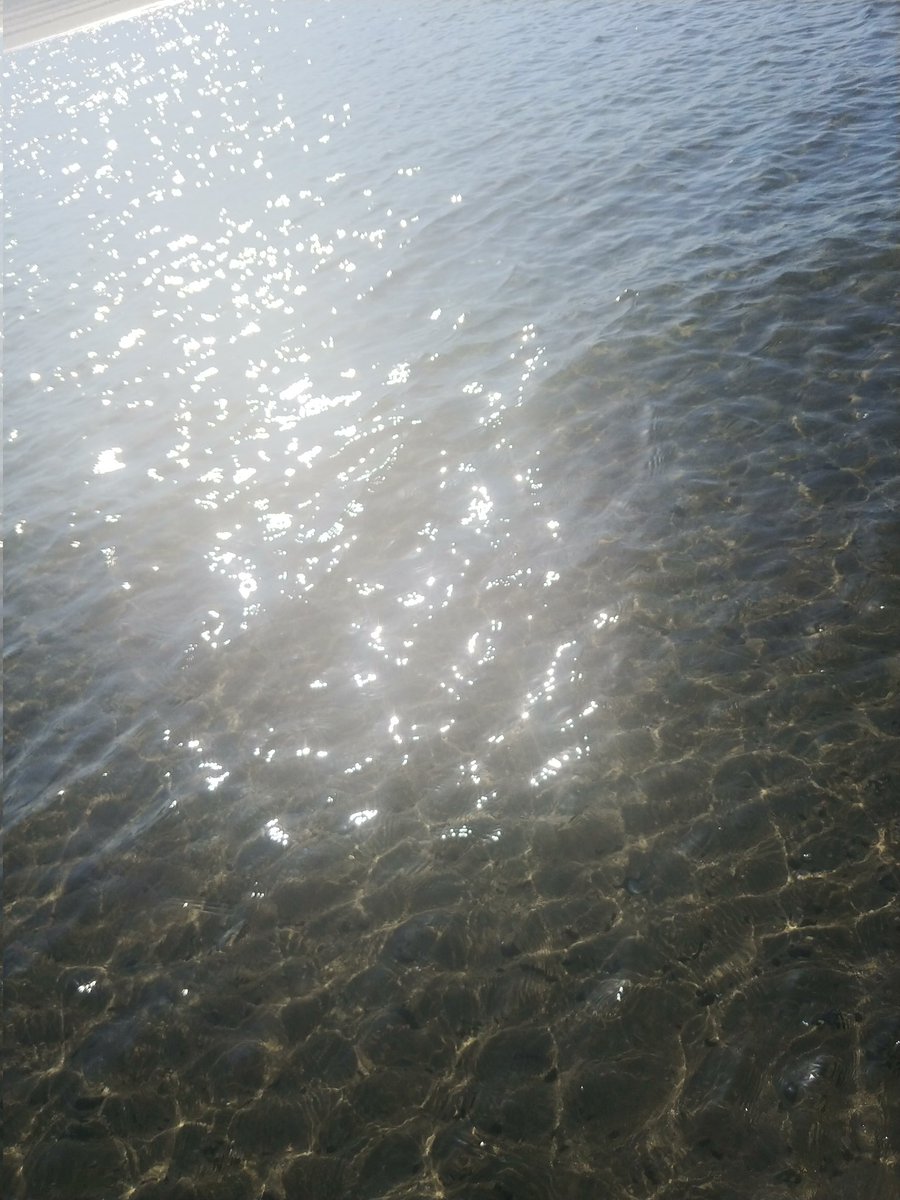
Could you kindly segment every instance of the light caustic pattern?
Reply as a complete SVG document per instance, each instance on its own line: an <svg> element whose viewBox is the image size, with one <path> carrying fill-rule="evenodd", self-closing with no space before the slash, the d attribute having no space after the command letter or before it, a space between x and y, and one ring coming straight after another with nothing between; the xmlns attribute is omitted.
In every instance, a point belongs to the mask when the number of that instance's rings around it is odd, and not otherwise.
<svg viewBox="0 0 900 1200"><path fill-rule="evenodd" d="M603 4L353 4L211 0L181 5L8 55L5 501L6 1013L10 1030L10 1195L21 1197L190 1195L527 1197L846 1196L894 1197L898 1127L896 516L896 88L891 5Z"/></svg>

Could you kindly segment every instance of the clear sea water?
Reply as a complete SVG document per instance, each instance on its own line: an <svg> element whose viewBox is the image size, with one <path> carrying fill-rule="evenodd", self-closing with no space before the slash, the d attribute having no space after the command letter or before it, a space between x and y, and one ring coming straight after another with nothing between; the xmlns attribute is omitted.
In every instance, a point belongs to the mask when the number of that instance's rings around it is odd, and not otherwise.
<svg viewBox="0 0 900 1200"><path fill-rule="evenodd" d="M900 412L898 408L898 4L855 0L267 2L197 0L14 51L3 59L6 104L5 597L6 1196L14 1200L689 1200L895 1200L900 1186Z"/></svg>

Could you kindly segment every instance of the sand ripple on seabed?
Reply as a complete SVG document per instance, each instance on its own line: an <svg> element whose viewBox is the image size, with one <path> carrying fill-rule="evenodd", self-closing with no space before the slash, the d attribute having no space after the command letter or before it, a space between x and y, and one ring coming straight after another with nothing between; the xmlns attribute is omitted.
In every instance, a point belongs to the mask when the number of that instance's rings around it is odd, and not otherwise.
<svg viewBox="0 0 900 1200"><path fill-rule="evenodd" d="M7 1045L5 1194L16 1200L425 1200L686 1200L701 1195L723 1200L895 1200L900 1130L897 595L894 543L897 427L886 326L890 264L877 248L808 236L810 260L795 250L794 176L763 164L750 180L712 137L662 147L647 122L641 139L601 133L621 168L588 221L575 210L599 202L593 151L565 184L567 206L542 268L555 282L566 245L594 292L597 228L617 243L644 236L630 203L674 229L690 205L668 185L708 187L667 277L618 294L630 306L615 326L478 435L467 391L448 399L447 441L497 479L496 437L540 447L489 544L471 520L489 515L461 469L453 489L402 464L375 474L339 572L321 569L294 608L273 606L224 645L160 664L161 646L208 563L157 592L158 630L97 584L96 565L113 580L108 515L123 555L141 559L142 504L134 521L116 485L79 517L54 492L26 531L11 574L17 618L5 684L7 777L17 783L5 856ZM446 625L431 623L397 692L430 731L401 750L384 735L392 711L355 683L309 691L344 653L346 629L375 626L358 586L391 536L400 575L417 550L411 533L448 561L465 533L492 591L461 575ZM727 195L747 183L769 254L705 241ZM685 73L703 130L718 111L729 147L737 135L726 89L694 90L706 47L688 34L693 63L666 63L669 88ZM469 214L466 238L506 244L520 211L499 169L486 225ZM473 610L507 625L470 681L456 667ZM263 589L284 567L248 498L245 528ZM386 627L361 655L386 676L381 639L410 619L401 590L382 596ZM795 156L810 188L803 218L835 223L811 183L827 149ZM786 94L764 23L755 78ZM53 429L47 461L27 462L42 502L60 467ZM190 526L200 510L173 465L172 512ZM297 739L321 718L326 759L296 756ZM372 770L348 774L338 752L370 739ZM539 79L523 70L505 101L517 115ZM794 115L819 137L820 115L789 111L778 128L792 140ZM337 514L346 499L327 474L315 477ZM877 99L847 80L860 122ZM432 422L404 444L439 452ZM616 66L609 94L641 103ZM458 350L487 361L481 329ZM556 161L532 124L534 162ZM385 450L373 432L346 455ZM433 694L445 678L473 703ZM160 409L168 396L155 380L141 385ZM432 260L418 248L410 292ZM415 508L392 527L398 493ZM223 48L214 77L231 91ZM534 562L533 587L511 568ZM728 172L721 192L701 172ZM497 275L515 295L517 270ZM749 128L745 161L761 151ZM660 189L653 162L673 171Z"/></svg>
<svg viewBox="0 0 900 1200"><path fill-rule="evenodd" d="M691 754L634 772L585 778L583 800L570 820L534 816L526 838L492 841L489 822L466 838L438 839L411 786L396 790L380 830L309 845L270 867L273 885L257 900L240 900L247 866L266 869L267 850L256 835L228 851L243 868L222 870L203 903L161 897L189 893L191 836L157 827L143 857L117 875L100 875L79 855L116 809L113 797L91 803L85 827L80 798L35 820L10 853L11 908L7 1017L11 1043L25 1050L7 1082L10 1134L11 1196L101 1196L133 1180L139 1197L236 1196L303 1196L590 1196L601 1182L614 1194L678 1196L685 1177L730 1196L819 1195L830 1179L847 1195L888 1196L900 1105L897 939L897 827L890 803L897 737L892 731L859 779L785 755L737 754L714 766ZM63 836L77 857L63 885L41 896L42 863L55 857ZM753 777L759 792L720 821L715 811L736 781ZM40 918L42 945L16 937ZM736 1161L747 1185L733 1183Z"/></svg>

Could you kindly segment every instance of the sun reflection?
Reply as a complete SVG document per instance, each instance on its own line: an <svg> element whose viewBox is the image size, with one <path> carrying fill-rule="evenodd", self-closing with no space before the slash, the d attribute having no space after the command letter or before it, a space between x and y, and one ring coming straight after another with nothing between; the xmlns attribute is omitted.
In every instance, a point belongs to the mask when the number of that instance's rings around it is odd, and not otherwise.
<svg viewBox="0 0 900 1200"><path fill-rule="evenodd" d="M224 781L229 776L230 772L224 769L221 763L210 760L198 764L199 769L213 772L214 773L206 776L206 783L209 791L215 791Z"/></svg>
<svg viewBox="0 0 900 1200"><path fill-rule="evenodd" d="M126 464L117 457L122 453L122 447L116 446L105 450L100 453L92 471L96 475L108 474L125 468Z"/></svg>
<svg viewBox="0 0 900 1200"><path fill-rule="evenodd" d="M479 533L483 525L487 522L494 505L485 486L476 486L472 488L474 494L473 498L469 503L467 516L461 519L461 525L473 525Z"/></svg>
<svg viewBox="0 0 900 1200"><path fill-rule="evenodd" d="M103 63L92 78L90 102L105 128L92 159L70 147L52 160L43 141L33 138L19 157L42 171L49 200L95 204L85 235L87 269L71 281L86 292L85 314L70 321L71 361L61 361L49 380L32 373L38 389L96 387L95 404L122 445L98 455L96 476L132 466L161 511L188 511L190 549L198 547L208 575L187 646L222 652L284 598L312 613L325 577L354 616L361 655L341 676L318 664L299 685L312 690L349 686L357 705L377 704L380 741L402 747L465 727L468 697L503 667L506 631L499 616L472 621L459 615L474 585L502 606L514 591L555 584L561 574L529 556L485 558L508 544L517 506L530 505L540 490L537 453L510 459L509 412L522 402L527 381L545 360L534 324L514 319L497 338L495 361L468 353L481 340L484 311L442 279L431 294L413 298L411 329L392 341L376 308L380 295L405 297L405 249L427 234L429 217L414 208L431 166L391 160L391 179L354 177L345 156L350 104L330 104L304 133L287 94L252 88L259 65L244 57L240 79L231 60L230 32L222 25L212 54L197 37L175 42L187 71L160 82L150 63ZM410 486L416 533L383 563L369 556L382 499L421 453L423 468ZM442 706L428 722L407 726L393 708L402 698L390 685L427 660L434 646L438 668L430 676ZM466 425L431 423L409 384L441 379ZM197 744L192 746L210 791L220 786L229 772ZM257 746L255 758L323 758L327 749ZM53 280L37 261L26 278L32 312ZM136 141L125 139L116 123L118 107L140 111ZM462 192L445 178L438 196L444 212L463 203ZM120 549L135 542L135 510L123 506ZM364 746L334 769L360 772L373 763ZM550 674L523 706L530 710L555 688ZM347 315L352 297L372 308L372 323ZM482 767L468 759L465 780L481 787ZM305 167L302 176L279 169L286 156ZM202 126L209 104L216 109L215 131ZM444 659L441 639L456 620ZM502 744L507 730L496 728L490 744ZM550 538L561 532L559 521L546 521ZM187 94L194 64L197 96ZM495 471L499 451L510 465Z"/></svg>
<svg viewBox="0 0 900 1200"><path fill-rule="evenodd" d="M290 841L289 836L278 819L272 819L265 823L264 830L265 834L273 841L282 846L288 845Z"/></svg>
<svg viewBox="0 0 900 1200"><path fill-rule="evenodd" d="M347 820L350 826L359 827L373 820L378 814L378 809L364 809L350 814Z"/></svg>

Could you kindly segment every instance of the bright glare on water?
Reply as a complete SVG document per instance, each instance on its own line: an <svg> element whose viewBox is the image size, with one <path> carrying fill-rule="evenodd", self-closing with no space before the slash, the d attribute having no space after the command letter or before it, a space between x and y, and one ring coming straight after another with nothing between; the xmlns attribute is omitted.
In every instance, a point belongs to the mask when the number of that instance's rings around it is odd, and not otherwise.
<svg viewBox="0 0 900 1200"><path fill-rule="evenodd" d="M900 1150L897 788L900 783L897 334L898 6L886 0L757 5L733 2L312 3L192 0L23 47L5 55L5 683L9 1196L17 1199L559 1199L893 1197Z"/></svg>

